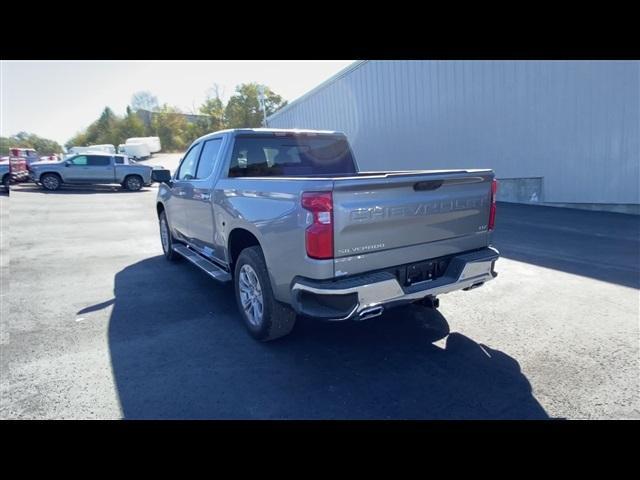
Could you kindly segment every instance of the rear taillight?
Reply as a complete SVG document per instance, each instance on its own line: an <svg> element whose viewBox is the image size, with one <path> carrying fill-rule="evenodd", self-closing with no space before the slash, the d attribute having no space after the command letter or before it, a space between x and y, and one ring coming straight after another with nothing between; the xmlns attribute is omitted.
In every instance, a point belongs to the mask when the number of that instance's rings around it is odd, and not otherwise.
<svg viewBox="0 0 640 480"><path fill-rule="evenodd" d="M493 230L495 226L496 206L497 183L497 179L493 179L491 187L491 196L490 213L488 227L489 231Z"/></svg>
<svg viewBox="0 0 640 480"><path fill-rule="evenodd" d="M301 199L302 207L312 213L312 223L306 229L305 234L306 252L309 257L317 259L329 259L333 258L333 205L331 192L303 192Z"/></svg>

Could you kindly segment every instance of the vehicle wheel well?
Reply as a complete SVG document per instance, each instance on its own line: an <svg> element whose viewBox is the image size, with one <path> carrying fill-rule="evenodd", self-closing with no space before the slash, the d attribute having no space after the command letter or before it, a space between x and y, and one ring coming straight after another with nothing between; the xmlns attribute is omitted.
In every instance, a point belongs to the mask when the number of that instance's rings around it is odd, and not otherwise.
<svg viewBox="0 0 640 480"><path fill-rule="evenodd" d="M62 183L62 179L61 175L57 172L53 172L49 171L50 172L43 172L41 173L39 178L41 178L46 175L54 175L58 177L61 183Z"/></svg>
<svg viewBox="0 0 640 480"><path fill-rule="evenodd" d="M261 246L257 238L249 231L241 228L236 228L229 234L228 251L230 263L230 271L233 272L235 263L241 252L246 248L253 246Z"/></svg>
<svg viewBox="0 0 640 480"><path fill-rule="evenodd" d="M128 174L124 177L123 182L124 183L126 183L127 179L134 176L140 178L141 181L143 181L143 179L141 175L133 173L134 174Z"/></svg>
<svg viewBox="0 0 640 480"><path fill-rule="evenodd" d="M158 218L159 218L161 213L165 211L164 205L161 203L157 203L156 207L157 213Z"/></svg>

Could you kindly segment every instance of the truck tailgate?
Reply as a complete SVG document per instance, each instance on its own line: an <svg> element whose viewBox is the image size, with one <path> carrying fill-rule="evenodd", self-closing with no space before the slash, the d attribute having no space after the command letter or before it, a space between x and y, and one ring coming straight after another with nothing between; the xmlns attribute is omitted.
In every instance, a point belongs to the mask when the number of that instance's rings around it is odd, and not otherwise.
<svg viewBox="0 0 640 480"><path fill-rule="evenodd" d="M394 172L377 175L366 175L335 180L333 194L335 271L337 276L352 274L399 265L485 247L489 242L488 224L491 199L491 185L494 175L492 170Z"/></svg>

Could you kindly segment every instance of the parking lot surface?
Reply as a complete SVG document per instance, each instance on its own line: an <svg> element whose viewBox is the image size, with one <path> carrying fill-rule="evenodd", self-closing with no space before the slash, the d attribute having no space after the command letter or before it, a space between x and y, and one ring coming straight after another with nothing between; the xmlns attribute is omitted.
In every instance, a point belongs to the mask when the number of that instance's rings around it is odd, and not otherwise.
<svg viewBox="0 0 640 480"><path fill-rule="evenodd" d="M420 419L463 418L640 418L639 359L640 218L626 215L499 203L494 243L504 256L496 264L499 277L478 290L442 295L439 312L417 307L400 308L365 322L323 323L300 318L292 334L278 341L261 345L248 336L237 312L232 286L221 286L186 262L170 263L163 259L154 207L156 187L130 193L112 187L70 188L47 194L29 183L13 187L8 229L8 197L2 195L2 279L11 274L11 290L2 289L1 418ZM158 155L148 162L174 168L177 155Z"/></svg>

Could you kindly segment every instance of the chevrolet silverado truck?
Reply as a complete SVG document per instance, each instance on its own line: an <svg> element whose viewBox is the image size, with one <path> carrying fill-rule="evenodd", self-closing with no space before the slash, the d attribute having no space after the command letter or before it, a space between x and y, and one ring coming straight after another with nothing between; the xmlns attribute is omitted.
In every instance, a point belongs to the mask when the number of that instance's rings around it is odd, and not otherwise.
<svg viewBox="0 0 640 480"><path fill-rule="evenodd" d="M51 191L57 190L64 184L76 185L99 184L120 184L125 190L136 191L151 184L151 176L153 166L141 165L131 161L126 156L97 152L92 152L71 156L61 161L54 162L48 161L35 162L30 165L30 177L32 181Z"/></svg>
<svg viewBox="0 0 640 480"><path fill-rule="evenodd" d="M233 282L238 308L249 333L259 341L271 340L290 333L298 314L324 320L362 320L375 317L392 307L417 301L437 309L439 295L461 289L471 290L496 277L494 266L500 254L490 245L495 219L496 183L492 169L386 171L360 171L345 135L334 131L259 129L237 129L217 132L199 138L190 146L173 175L166 169L153 170L154 180L160 182L156 205L162 249L167 260L186 259L220 282Z"/></svg>

